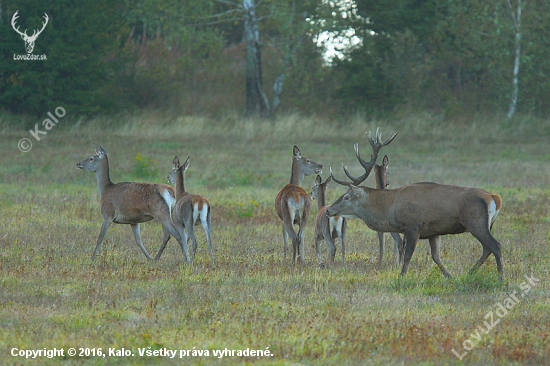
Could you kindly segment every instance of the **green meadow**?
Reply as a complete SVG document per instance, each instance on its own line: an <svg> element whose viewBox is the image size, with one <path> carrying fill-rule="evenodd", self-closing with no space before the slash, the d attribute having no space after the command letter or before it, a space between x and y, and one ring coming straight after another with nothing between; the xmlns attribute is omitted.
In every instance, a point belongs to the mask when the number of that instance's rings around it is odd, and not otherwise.
<svg viewBox="0 0 550 366"><path fill-rule="evenodd" d="M375 119L361 116L335 121L297 115L282 116L274 120L245 120L232 115L218 118L174 117L148 113L81 120L62 120L37 142L28 131L43 119L19 121L7 115L0 120L0 365L133 365L165 364L216 365L239 364L291 365L489 365L549 364L550 335L550 124L548 120L518 118L509 124L495 118L451 123L431 115L400 116L393 119ZM427 241L419 241L406 277L401 278L393 256L393 242L388 234L383 267L377 269L378 245L377 235L358 220L348 221L345 269L341 264L338 244L334 267L320 270L313 247L313 220L317 210L315 201L306 232L306 264L292 268L290 255L284 261L281 223L273 207L276 194L290 179L292 148L296 144L304 156L324 165L322 177L327 178L330 166L343 179L342 162L355 174L362 173L352 146L357 142L364 158L372 153L364 133L380 127L383 137L398 130L397 138L379 154L390 156L390 188L423 181L478 187L500 195L504 204L492 231L503 247L504 281L499 281L493 256L474 274L467 273L483 252L480 243L468 233L442 237L441 259L454 278L446 280L432 260ZM111 225L96 262L90 260L102 222L94 173L77 170L76 163L94 154L93 141L108 150L112 182L131 181L165 183L174 156L192 161L186 175L186 190L206 196L211 201L215 265L211 265L202 227L195 228L199 245L194 264L184 265L182 251L172 237L160 261L148 261L138 247L128 225ZM162 243L162 228L156 221L141 225L143 243L152 256ZM63 349L63 356L24 358L25 350L48 350ZM332 183L327 192L329 204L345 192L345 187ZM29 138L33 145L26 154L17 149L20 138ZM301 185L310 193L315 176L307 176ZM177 351L175 358L165 355L166 350ZM375 186L371 176L364 185ZM67 355L72 347L77 355Z"/></svg>

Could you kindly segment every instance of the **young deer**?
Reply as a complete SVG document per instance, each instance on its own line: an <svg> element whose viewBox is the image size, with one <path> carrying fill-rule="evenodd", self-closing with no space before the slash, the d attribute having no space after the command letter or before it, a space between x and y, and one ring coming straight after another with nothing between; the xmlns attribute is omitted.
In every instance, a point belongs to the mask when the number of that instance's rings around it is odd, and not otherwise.
<svg viewBox="0 0 550 366"><path fill-rule="evenodd" d="M387 155L385 155L382 162L382 165L375 164L374 168L375 186L376 189L386 189L389 185L389 171L388 167L389 163L389 159ZM394 254L396 258L396 262L398 266L402 263L403 255L403 241L400 235L393 232L389 234L394 238ZM377 232L379 240L379 255L378 268L381 268L384 254L384 249L385 243L384 232Z"/></svg>
<svg viewBox="0 0 550 366"><path fill-rule="evenodd" d="M405 275L417 243L419 239L429 239L432 258L446 277L452 277L441 262L439 253L440 237L444 235L469 232L483 245L483 254L470 271L471 273L484 263L492 253L495 257L499 276L502 280L503 272L501 245L491 234L491 228L502 206L502 200L500 196L481 189L439 184L427 182L418 183L391 190L380 190L357 186L361 181L348 175L353 182L349 183L332 178L336 181L349 187L348 191L329 207L327 211L329 216L343 216L347 218L358 218L364 221L369 228L376 231L403 233L405 245L403 265L401 275Z"/></svg>
<svg viewBox="0 0 550 366"><path fill-rule="evenodd" d="M145 222L156 219L161 223L164 233L163 246L165 246L172 234L181 244L181 239L171 219L170 209L175 202L175 196L174 189L168 185L162 184L123 182L115 184L110 180L108 154L101 145L99 151L94 143L95 155L75 165L80 169L95 172L100 198L101 212L103 217L103 221L92 259L97 257L101 244L108 230L112 223L131 225L137 244L148 259L152 259L143 245L141 240L139 223Z"/></svg>
<svg viewBox="0 0 550 366"><path fill-rule="evenodd" d="M298 256L300 263L304 263L304 233L311 207L311 199L304 189L299 187L305 175L320 174L323 166L312 161L302 156L297 146L294 146L293 150L292 167L290 182L277 195L275 201L276 210L278 215L283 222L282 226L284 241L284 257L286 262L286 255L289 237L293 245L293 265L295 265ZM298 234L295 232L294 227L295 224L299 226Z"/></svg>
<svg viewBox="0 0 550 366"><path fill-rule="evenodd" d="M172 219L184 243L184 250L188 257L188 241L192 239L193 245L193 260L194 260L198 245L194 231L194 226L199 226L199 219L205 232L210 254L211 264L214 265L213 248L211 238L211 207L209 201L203 196L189 193L185 191L185 180L184 175L190 164L188 157L184 164L180 165L179 158L176 156L173 161L173 166L167 178L172 185L174 185L176 194L176 202L172 211ZM167 244L165 242L157 254L156 259L159 259ZM185 234L184 227L187 231L188 235Z"/></svg>
<svg viewBox="0 0 550 366"><path fill-rule="evenodd" d="M344 243L346 230L346 221L344 217L339 216L329 217L326 211L328 207L325 204L325 193L331 179L330 175L323 183L320 175L317 175L315 183L312 189L312 198L317 200L318 210L315 220L315 233L314 235L316 252L320 268L324 268L325 266L321 258L320 248L319 243L324 239L327 243L329 247L329 255L330 265L332 266L334 262L336 247L335 249L334 239L339 238L341 246L342 260L343 267L345 264L345 247Z"/></svg>

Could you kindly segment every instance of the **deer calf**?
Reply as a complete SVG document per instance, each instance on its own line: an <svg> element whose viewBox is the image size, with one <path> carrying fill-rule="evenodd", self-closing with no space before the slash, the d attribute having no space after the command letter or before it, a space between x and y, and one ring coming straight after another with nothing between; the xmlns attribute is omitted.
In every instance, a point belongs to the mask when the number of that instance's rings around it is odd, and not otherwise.
<svg viewBox="0 0 550 366"><path fill-rule="evenodd" d="M110 180L108 154L101 145L99 151L94 143L95 155L75 165L80 169L95 172L100 198L100 204L103 221L92 259L97 257L101 244L108 230L112 223L131 225L137 244L148 259L152 259L143 245L141 240L139 223L150 221L156 218L161 224L164 232L163 247L165 246L171 235L181 242L180 237L171 219L171 207L175 202L175 193L173 188L168 185L147 183L123 182L115 184Z"/></svg>
<svg viewBox="0 0 550 366"><path fill-rule="evenodd" d="M277 195L275 201L275 205L278 216L283 222L284 254L285 262L289 237L293 245L293 266L298 258L303 265L304 259L304 233L311 207L311 199L304 189L299 187L305 175L320 174L323 166L312 161L302 156L297 146L294 146L293 150L292 165L292 169L290 181ZM295 232L294 225L299 225L298 233Z"/></svg>
<svg viewBox="0 0 550 366"><path fill-rule="evenodd" d="M209 201L203 196L189 193L185 191L185 179L184 175L190 164L188 157L184 164L180 165L179 158L176 156L173 161L173 166L167 178L171 184L175 186L176 202L172 210L172 219L182 239L182 248L187 259L189 258L188 249L188 241L192 239L193 245L193 261L195 257L198 245L194 231L194 226L201 224L205 232L210 254L211 264L214 265L213 248L211 238L211 207ZM159 259L167 244L165 242L157 254L156 259ZM184 229L188 230L186 235Z"/></svg>
<svg viewBox="0 0 550 366"><path fill-rule="evenodd" d="M346 221L344 217L339 216L329 217L327 213L328 206L326 206L325 193L331 179L330 175L323 183L321 176L317 175L315 183L312 189L312 198L317 200L318 210L315 220L315 233L314 235L316 252L320 268L324 268L325 266L322 260L319 243L323 240L325 240L329 247L329 255L330 265L332 266L334 262L336 247L335 249L334 239L339 238L341 246L342 264L345 267L345 244L344 244L346 229Z"/></svg>

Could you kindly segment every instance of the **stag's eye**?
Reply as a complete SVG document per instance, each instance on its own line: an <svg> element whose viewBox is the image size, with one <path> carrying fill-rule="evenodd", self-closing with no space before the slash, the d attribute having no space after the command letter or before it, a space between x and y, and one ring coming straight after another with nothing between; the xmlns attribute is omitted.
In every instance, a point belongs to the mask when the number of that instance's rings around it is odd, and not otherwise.
<svg viewBox="0 0 550 366"><path fill-rule="evenodd" d="M312 162L308 159L306 159L306 162L309 164Z"/></svg>

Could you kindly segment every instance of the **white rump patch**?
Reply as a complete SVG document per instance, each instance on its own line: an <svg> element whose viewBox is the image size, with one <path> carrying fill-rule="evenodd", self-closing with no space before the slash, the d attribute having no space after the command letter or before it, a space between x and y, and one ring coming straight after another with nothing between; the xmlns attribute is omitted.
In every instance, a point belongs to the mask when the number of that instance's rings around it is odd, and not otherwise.
<svg viewBox="0 0 550 366"><path fill-rule="evenodd" d="M195 224L197 219L200 215L200 218L201 222L205 223L207 222L208 208L209 208L207 204L203 204L202 208L203 209L199 211L198 207L198 203L195 203L193 209L193 224Z"/></svg>
<svg viewBox="0 0 550 366"><path fill-rule="evenodd" d="M489 228L495 220L499 212L496 208L496 204L494 200L491 200L490 204L488 206Z"/></svg>
<svg viewBox="0 0 550 366"><path fill-rule="evenodd" d="M172 197L169 191L170 190L165 189L161 194L166 203L170 209L170 212L175 203L176 203L176 199Z"/></svg>

